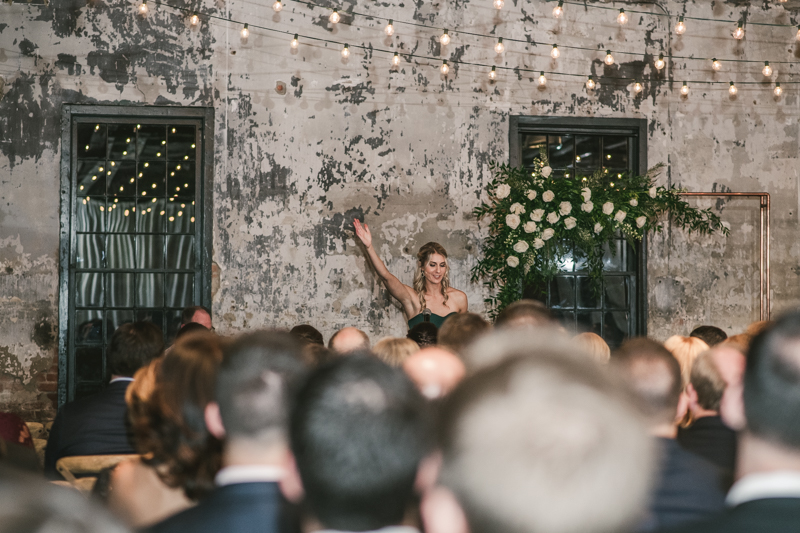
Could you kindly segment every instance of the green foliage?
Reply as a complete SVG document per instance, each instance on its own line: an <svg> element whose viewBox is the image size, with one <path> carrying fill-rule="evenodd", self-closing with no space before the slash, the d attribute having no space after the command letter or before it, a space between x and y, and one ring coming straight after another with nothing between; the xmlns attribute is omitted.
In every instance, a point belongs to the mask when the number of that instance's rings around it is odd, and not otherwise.
<svg viewBox="0 0 800 533"><path fill-rule="evenodd" d="M622 175L612 179L599 171L590 177L549 179L552 171L547 164L546 154L542 153L530 170L494 163L489 166L494 176L488 186L489 199L474 210L476 217L489 220L489 236L483 246L484 256L472 270L472 281L482 280L494 296L486 300L495 315L506 306L521 298L525 287L543 284L547 287L558 271L558 259L574 248L576 255L584 259L594 288L599 292L602 282L604 246L615 238L618 231L631 243L639 242L648 230L659 232L663 229L658 223L659 216L668 212L676 225L691 233L708 234L720 232L727 236L728 230L713 212L692 207L679 196L683 191L674 187L664 188L653 183L663 165L656 166L643 176Z"/></svg>

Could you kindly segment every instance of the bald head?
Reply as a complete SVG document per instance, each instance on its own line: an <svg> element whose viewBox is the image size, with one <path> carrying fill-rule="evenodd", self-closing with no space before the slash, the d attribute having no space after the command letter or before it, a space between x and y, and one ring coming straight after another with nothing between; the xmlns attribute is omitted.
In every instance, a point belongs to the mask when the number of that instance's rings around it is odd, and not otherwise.
<svg viewBox="0 0 800 533"><path fill-rule="evenodd" d="M729 345L722 344L710 350L709 355L720 376L725 383L725 386L737 385L741 383L742 378L745 368L746 360L741 351Z"/></svg>
<svg viewBox="0 0 800 533"><path fill-rule="evenodd" d="M355 352L368 352L371 348L369 337L362 331L354 327L347 327L340 330L333 335L329 341L329 349L339 354L345 354Z"/></svg>
<svg viewBox="0 0 800 533"><path fill-rule="evenodd" d="M451 352L437 347L429 347L421 350L407 358L403 364L403 369L426 398L433 399L443 397L463 379L466 371L463 362Z"/></svg>

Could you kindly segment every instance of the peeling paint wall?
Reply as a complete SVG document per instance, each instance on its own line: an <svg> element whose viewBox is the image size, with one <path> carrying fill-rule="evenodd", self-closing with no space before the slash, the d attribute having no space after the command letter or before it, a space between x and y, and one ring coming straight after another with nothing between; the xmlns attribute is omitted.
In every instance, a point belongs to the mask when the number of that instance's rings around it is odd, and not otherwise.
<svg viewBox="0 0 800 533"><path fill-rule="evenodd" d="M452 285L466 291L473 311L484 313L482 286L469 282L469 271L479 256L484 228L470 215L481 196L490 160L508 161L509 115L631 117L648 119L648 162L668 164L662 180L696 191L766 191L772 194L772 298L775 312L798 305L798 255L798 88L785 83L795 79L796 64L773 64L787 92L775 101L768 83L740 88L738 99L729 99L726 85L692 85L688 100L677 95L682 80L763 81L759 64L728 64L713 76L706 63L675 59L659 84L645 83L644 94L634 98L626 83L606 76L657 77L651 63L659 51L687 56L784 61L800 57L792 28L751 27L743 44L730 38L730 25L690 21L687 35L675 37L666 18L634 14L626 28L617 27L613 12L570 5L560 22L550 17L552 3L508 1L500 13L488 1L339 3L345 23L331 28L325 10L291 2L277 15L266 1L175 0L176 4L220 17L252 23L249 42L241 43L238 24L206 19L196 29L176 10L152 4L148 18L137 17L132 2L61 0L46 6L18 4L0 6L0 197L0 407L44 417L52 413L51 392L56 353L59 222L60 106L66 103L214 106L216 114L213 257L215 262L213 312L221 332L311 322L327 336L343 325L357 325L375 338L404 332L403 317L366 263L351 231L353 216L364 216L374 231L376 248L400 280L411 282L415 250L430 239L442 243L451 255ZM714 203L733 230L730 238L688 239L668 224L665 233L651 237L648 261L649 332L660 339L704 323L718 324L733 334L758 318L758 212L756 204L738 201ZM439 60L406 60L392 73L384 48L426 56L578 74L574 77L552 75L546 90L537 90L533 74L502 70L496 84L489 83L485 69L454 63L446 80L438 73ZM381 30L388 18L505 37L507 53L496 57L492 41L454 33L454 42L442 51L435 31L397 24L397 35L388 39ZM672 14L736 20L745 7L741 2L665 2L661 6ZM751 6L747 20L794 24L791 4ZM351 44L353 55L343 62L337 45L305 39L295 52L287 44L293 32ZM585 47L590 50L564 50L556 63L538 41ZM601 63L605 48L631 51L610 68ZM582 83L592 73L601 85L594 95L587 93ZM285 96L273 90L278 80L288 84ZM287 31L290 35L260 31L256 25ZM370 17L350 17L350 10L368 13ZM646 4L630 10L656 11Z"/></svg>

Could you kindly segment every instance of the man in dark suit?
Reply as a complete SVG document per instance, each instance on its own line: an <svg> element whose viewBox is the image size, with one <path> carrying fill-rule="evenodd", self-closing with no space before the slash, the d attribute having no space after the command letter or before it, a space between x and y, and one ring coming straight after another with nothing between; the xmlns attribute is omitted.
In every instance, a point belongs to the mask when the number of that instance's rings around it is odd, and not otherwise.
<svg viewBox="0 0 800 533"><path fill-rule="evenodd" d="M638 403L647 419L650 433L657 441L662 451L661 463L652 497L648 516L640 526L638 531L650 531L700 519L722 510L724 503L724 480L721 470L701 457L683 449L676 441L679 404L682 387L680 364L661 344L643 337L625 342L612 358L614 368L628 384L638 399Z"/></svg>
<svg viewBox="0 0 800 533"><path fill-rule="evenodd" d="M127 422L127 409L125 401L125 394L135 372L163 352L163 335L161 329L151 322L143 321L121 325L113 334L107 349L107 363L111 378L108 387L99 393L65 404L57 414L50 432L45 454L45 474L52 479L60 479L55 467L59 457L86 455L130 454L136 453Z"/></svg>
<svg viewBox="0 0 800 533"><path fill-rule="evenodd" d="M215 479L216 488L195 506L152 526L149 531L153 533L191 532L196 533L276 533L290 530L292 517L282 499L278 483L284 476L291 455L287 444L288 409L296 386L305 373L298 342L289 333L271 332L257 332L241 336L225 348L216 383L216 401L207 406L205 414L206 425L212 434L224 441L222 467Z"/></svg>
<svg viewBox="0 0 800 533"><path fill-rule="evenodd" d="M769 328L755 338L748 353L742 384L728 387L722 400L721 413L725 423L739 431L739 441L737 463L737 481L729 491L726 502L728 509L722 514L703 522L679 529L687 533L742 533L747 532L772 533L797 531L800 527L800 405L800 312L794 312L780 318Z"/></svg>

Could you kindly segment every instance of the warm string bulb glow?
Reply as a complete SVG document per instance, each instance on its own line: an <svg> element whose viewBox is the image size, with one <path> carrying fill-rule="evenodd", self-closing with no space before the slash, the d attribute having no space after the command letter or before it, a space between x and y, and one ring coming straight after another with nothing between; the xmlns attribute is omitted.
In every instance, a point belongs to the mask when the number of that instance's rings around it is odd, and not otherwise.
<svg viewBox="0 0 800 533"><path fill-rule="evenodd" d="M686 96L688 96L689 92L689 88L686 82L683 82L683 84L680 90L681 95Z"/></svg>
<svg viewBox="0 0 800 533"><path fill-rule="evenodd" d="M276 13L279 12L283 9L283 5L282 0L276 0L273 4L272 8Z"/></svg>
<svg viewBox="0 0 800 533"><path fill-rule="evenodd" d="M553 59L558 59L560 56L560 52L558 48L557 44L554 44L551 50L550 54Z"/></svg>
<svg viewBox="0 0 800 533"><path fill-rule="evenodd" d="M559 18L563 15L564 11L563 6L563 0L559 0L558 4L557 6L553 8L553 15L555 18Z"/></svg>
<svg viewBox="0 0 800 533"><path fill-rule="evenodd" d="M664 68L666 63L665 62L663 53L660 53L658 58L655 62L655 68L660 71Z"/></svg>
<svg viewBox="0 0 800 533"><path fill-rule="evenodd" d="M606 55L604 59L604 63L609 66L613 65L615 61L613 56L610 50L607 50Z"/></svg>
<svg viewBox="0 0 800 533"><path fill-rule="evenodd" d="M722 66L720 61L719 61L715 58L713 58L712 61L712 69L715 71L720 71Z"/></svg>
<svg viewBox="0 0 800 533"><path fill-rule="evenodd" d="M766 77L768 77L772 75L773 74L773 70L769 63L769 61L765 61L765 62L764 66L762 70L762 74Z"/></svg>
<svg viewBox="0 0 800 533"><path fill-rule="evenodd" d="M198 14L195 13L191 15L190 20L190 24L193 26L197 26L200 20Z"/></svg>
<svg viewBox="0 0 800 533"><path fill-rule="evenodd" d="M773 92L774 92L774 95L778 97L781 96L782 92L782 89L780 83L776 83L776 85Z"/></svg>
<svg viewBox="0 0 800 533"><path fill-rule="evenodd" d="M497 54L501 54L504 52L505 48L502 37L497 39L499 40L498 41L495 46L494 49Z"/></svg>
<svg viewBox="0 0 800 533"><path fill-rule="evenodd" d="M620 9L619 13L616 20L620 25L624 25L627 24L628 20L628 16L625 12L624 9Z"/></svg>
<svg viewBox="0 0 800 533"><path fill-rule="evenodd" d="M384 29L384 33L388 36L392 36L395 32L392 19L390 19Z"/></svg>
<svg viewBox="0 0 800 533"><path fill-rule="evenodd" d="M743 27L743 23L739 22L737 27L732 34L735 39L739 40L743 39L745 35L745 31Z"/></svg>
<svg viewBox="0 0 800 533"><path fill-rule="evenodd" d="M634 94L638 94L642 92L643 88L642 84L640 82L636 81L635 81L633 85L633 90Z"/></svg>
<svg viewBox="0 0 800 533"><path fill-rule="evenodd" d="M249 28L247 23L245 23L243 28L241 31L241 37L242 39L246 39L249 37L250 31L249 33Z"/></svg>
<svg viewBox="0 0 800 533"><path fill-rule="evenodd" d="M504 7L505 3L505 1L503 0L495 0L493 1L493 5L497 10L501 10Z"/></svg>
<svg viewBox="0 0 800 533"><path fill-rule="evenodd" d="M348 44L344 44L344 46L341 52L341 57L347 59L350 55L349 45Z"/></svg>
<svg viewBox="0 0 800 533"><path fill-rule="evenodd" d="M147 14L149 10L147 5L146 0L145 0L139 5L138 9L138 13L143 16L147 15Z"/></svg>
<svg viewBox="0 0 800 533"><path fill-rule="evenodd" d="M729 94L732 96L733 96L737 95L738 91L738 89L735 85L733 81L730 82L729 90Z"/></svg>
<svg viewBox="0 0 800 533"><path fill-rule="evenodd" d="M443 60L442 66L441 66L440 70L443 75L447 75L449 72L449 66L447 60Z"/></svg>
<svg viewBox="0 0 800 533"><path fill-rule="evenodd" d="M448 33L447 29L446 28L440 38L440 44L445 46L449 44L451 41L451 39Z"/></svg>
<svg viewBox="0 0 800 533"><path fill-rule="evenodd" d="M800 25L797 26L798 30L796 36L796 40L799 41L800 41Z"/></svg>
<svg viewBox="0 0 800 533"><path fill-rule="evenodd" d="M497 77L496 68L497 67L493 66L492 67L488 75L488 76L491 81L495 81Z"/></svg>
<svg viewBox="0 0 800 533"><path fill-rule="evenodd" d="M684 20L684 16L681 15L675 27L675 31L677 35L682 35L684 34L686 30L686 26Z"/></svg>
<svg viewBox="0 0 800 533"><path fill-rule="evenodd" d="M590 75L587 80L586 85L587 90L592 91L596 89L597 85L597 84L593 78L594 77Z"/></svg>
<svg viewBox="0 0 800 533"><path fill-rule="evenodd" d="M293 49L297 49L299 46L299 36L298 34L294 34L294 36L290 44L291 48Z"/></svg>
<svg viewBox="0 0 800 533"><path fill-rule="evenodd" d="M547 83L547 79L543 71L541 71L538 80L538 85L541 87L545 87Z"/></svg>
<svg viewBox="0 0 800 533"><path fill-rule="evenodd" d="M338 9L333 9L333 11L329 17L329 21L333 24L338 24L336 23L340 22L341 18L338 12Z"/></svg>
<svg viewBox="0 0 800 533"><path fill-rule="evenodd" d="M396 67L397 66L399 66L400 62L400 57L398 52L395 52L392 58L392 65Z"/></svg>

